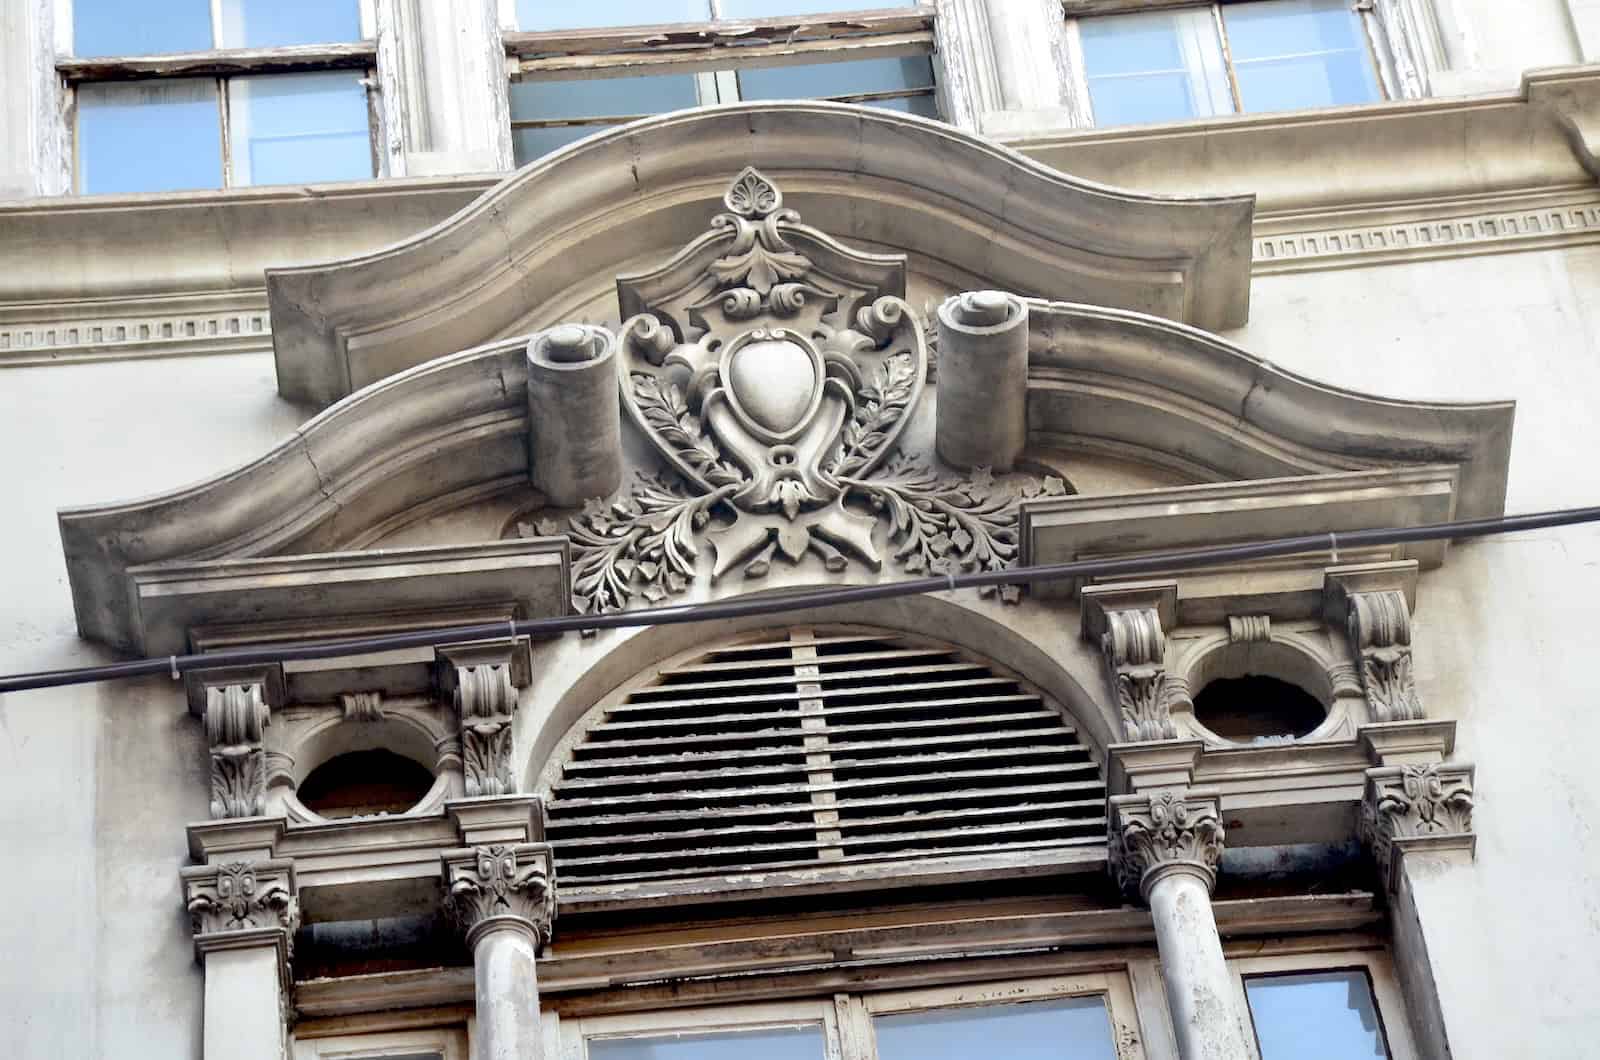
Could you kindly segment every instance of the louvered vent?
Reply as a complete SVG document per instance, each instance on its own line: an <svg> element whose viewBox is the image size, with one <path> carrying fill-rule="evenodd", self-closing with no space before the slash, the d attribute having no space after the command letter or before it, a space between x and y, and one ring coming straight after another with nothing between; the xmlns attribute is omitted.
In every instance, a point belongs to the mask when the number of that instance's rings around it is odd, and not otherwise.
<svg viewBox="0 0 1600 1060"><path fill-rule="evenodd" d="M888 860L1044 849L1104 842L1104 788L1095 764L1060 710L1017 679L946 644L881 631L797 628L760 633L668 665L642 686L593 712L552 789L547 821L559 877L567 886L708 876Z"/></svg>

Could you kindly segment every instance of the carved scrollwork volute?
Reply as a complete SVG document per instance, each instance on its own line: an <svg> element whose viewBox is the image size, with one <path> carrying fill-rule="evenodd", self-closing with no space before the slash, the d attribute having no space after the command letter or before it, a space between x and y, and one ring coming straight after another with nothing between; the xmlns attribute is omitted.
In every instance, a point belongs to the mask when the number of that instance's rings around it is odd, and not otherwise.
<svg viewBox="0 0 1600 1060"><path fill-rule="evenodd" d="M1422 720L1424 712L1413 677L1410 616L1405 594L1397 590L1351 593L1348 598L1346 626L1351 648L1360 661L1359 674L1373 720L1379 722Z"/></svg>
<svg viewBox="0 0 1600 1060"><path fill-rule="evenodd" d="M1384 877L1393 888L1397 872L1396 851L1417 845L1472 850L1475 842L1472 817L1475 767L1468 763L1430 763L1375 767L1367 771L1361 823L1363 836Z"/></svg>
<svg viewBox="0 0 1600 1060"><path fill-rule="evenodd" d="M1187 685L1171 680L1164 667L1165 639L1158 612L1154 607L1106 611L1106 630L1100 641L1109 676L1116 693L1126 739L1133 741L1151 741L1177 738L1170 711L1176 697L1187 700Z"/></svg>
<svg viewBox="0 0 1600 1060"><path fill-rule="evenodd" d="M1124 891L1148 897L1150 887L1163 872L1184 871L1201 877L1208 887L1213 887L1226 835L1219 816L1219 799L1214 793L1168 789L1147 794L1115 796L1109 800L1108 866Z"/></svg>
<svg viewBox="0 0 1600 1060"><path fill-rule="evenodd" d="M481 846L447 851L441 857L446 890L446 911L471 948L485 931L506 926L531 933L540 948L549 943L556 911L554 866L548 844L525 843Z"/></svg>
<svg viewBox="0 0 1600 1060"><path fill-rule="evenodd" d="M209 813L215 819L256 816L264 813L266 768L262 743L262 730L270 722L270 709L265 699L263 684L256 682L209 684L205 685L205 723L210 756L210 788Z"/></svg>
<svg viewBox="0 0 1600 1060"><path fill-rule="evenodd" d="M526 640L509 641L441 647L438 652L441 690L449 693L459 723L460 759L466 794L470 797L505 795L516 790L511 768L512 726L517 703L517 689L529 683Z"/></svg>

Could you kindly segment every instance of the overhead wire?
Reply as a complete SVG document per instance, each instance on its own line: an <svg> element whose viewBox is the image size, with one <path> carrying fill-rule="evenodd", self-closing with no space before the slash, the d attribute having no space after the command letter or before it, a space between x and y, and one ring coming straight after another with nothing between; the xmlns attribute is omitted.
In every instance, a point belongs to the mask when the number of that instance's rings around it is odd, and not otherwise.
<svg viewBox="0 0 1600 1060"><path fill-rule="evenodd" d="M1146 552L1131 556L1018 566L1000 570L954 573L870 584L762 593L717 601L593 614L580 614L446 626L405 632L151 657L110 664L0 676L0 693L123 680L166 674L177 680L188 671L319 659L515 636L550 636L576 631L661 626L781 614L971 588L994 588L1075 579L1175 572L1259 559L1327 551L1332 556L1369 546L1470 539L1517 532L1600 522L1600 506L1418 525L1296 535L1258 541Z"/></svg>

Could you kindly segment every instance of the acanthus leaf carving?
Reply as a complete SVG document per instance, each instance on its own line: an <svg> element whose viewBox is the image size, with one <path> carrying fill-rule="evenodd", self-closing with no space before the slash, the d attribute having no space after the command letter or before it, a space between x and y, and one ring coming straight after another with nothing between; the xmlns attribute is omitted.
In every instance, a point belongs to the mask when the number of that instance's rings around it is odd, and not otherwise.
<svg viewBox="0 0 1600 1060"><path fill-rule="evenodd" d="M213 819L257 816L265 812L265 764L262 743L263 729L271 720L261 683L241 682L205 686L205 722L210 754L210 797L208 809Z"/></svg>
<svg viewBox="0 0 1600 1060"><path fill-rule="evenodd" d="M1374 767L1366 772L1366 790L1362 808L1362 832L1386 878L1394 882L1394 847L1413 841L1435 843L1440 841L1460 843L1470 850L1473 842L1473 789L1475 768L1469 763L1432 763Z"/></svg>
<svg viewBox="0 0 1600 1060"><path fill-rule="evenodd" d="M1351 593L1348 599L1347 632L1352 650L1360 660L1359 674L1374 722L1387 722L1421 720L1424 712L1412 672L1411 630L1409 609L1404 593L1398 590Z"/></svg>
<svg viewBox="0 0 1600 1060"><path fill-rule="evenodd" d="M299 908L292 865L287 861L234 862L183 870L185 902L194 935L199 936L266 928L281 928L287 933L289 945L299 925Z"/></svg>
<svg viewBox="0 0 1600 1060"><path fill-rule="evenodd" d="M472 847L445 852L441 857L446 888L445 905L449 915L471 948L480 932L510 921L534 933L541 947L549 942L556 912L554 867L548 844L523 843Z"/></svg>
<svg viewBox="0 0 1600 1060"><path fill-rule="evenodd" d="M618 360L620 393L631 418L677 478L640 472L625 493L590 500L565 526L540 519L526 530L569 534L574 546L573 595L579 613L617 611L640 599L655 604L688 588L709 545L713 582L738 567L748 579L766 576L775 562L798 563L810 556L835 573L855 562L879 570L882 545L911 573L994 571L1011 565L1018 555L1018 502L1024 497L1068 492L1062 478L996 480L986 468L966 477L950 476L897 451L929 382L929 343L919 318L904 301L904 257L858 252L801 223L774 183L748 167L735 178L709 230L659 269L618 279L624 352ZM1021 589L1005 586L999 595L1014 603Z"/></svg>
<svg viewBox="0 0 1600 1060"><path fill-rule="evenodd" d="M1178 734L1170 713L1173 703L1188 699L1187 683L1170 676L1165 669L1165 637L1158 612L1153 606L1106 611L1106 630L1101 639L1102 653L1117 697L1126 739L1133 741L1152 741L1176 739Z"/></svg>
<svg viewBox="0 0 1600 1060"><path fill-rule="evenodd" d="M1169 789L1144 794L1111 797L1107 862L1123 890L1146 895L1155 875L1161 870L1174 868L1195 873L1213 887L1226 835L1219 816L1219 801L1215 793Z"/></svg>
<svg viewBox="0 0 1600 1060"><path fill-rule="evenodd" d="M516 790L511 764L513 724L519 688L530 682L526 639L517 639L445 646L438 649L439 682L451 697L459 727L459 758L467 797L501 796Z"/></svg>

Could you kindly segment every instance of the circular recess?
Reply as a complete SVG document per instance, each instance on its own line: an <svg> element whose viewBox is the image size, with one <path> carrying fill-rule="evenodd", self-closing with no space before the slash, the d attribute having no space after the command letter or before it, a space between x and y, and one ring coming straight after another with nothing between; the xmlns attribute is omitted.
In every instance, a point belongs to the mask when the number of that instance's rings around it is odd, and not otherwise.
<svg viewBox="0 0 1600 1060"><path fill-rule="evenodd" d="M298 786L296 796L306 808L325 818L333 819L384 814L403 814L418 804L433 786L435 778L429 770L411 759L384 749L355 750L334 756L313 770Z"/></svg>
<svg viewBox="0 0 1600 1060"><path fill-rule="evenodd" d="M1302 737L1316 729L1327 715L1323 704L1308 692L1293 683L1269 675L1248 673L1237 677L1223 677L1212 680L1194 697L1195 713L1200 723L1220 737L1234 742L1247 743L1263 738Z"/></svg>

